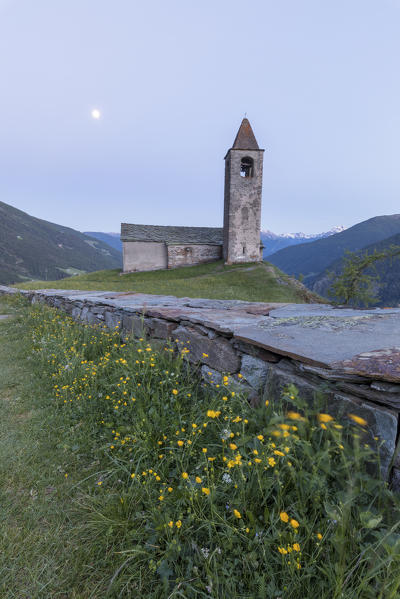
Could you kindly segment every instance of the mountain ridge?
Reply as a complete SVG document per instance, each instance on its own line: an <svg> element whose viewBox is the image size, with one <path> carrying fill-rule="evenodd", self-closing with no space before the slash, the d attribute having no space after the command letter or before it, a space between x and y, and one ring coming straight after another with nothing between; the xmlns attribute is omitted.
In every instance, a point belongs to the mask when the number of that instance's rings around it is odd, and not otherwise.
<svg viewBox="0 0 400 599"><path fill-rule="evenodd" d="M366 270L366 274L379 277L374 285L379 300L372 305L381 306L390 306L395 307L400 305L400 257L395 257L377 261L374 267ZM343 266L343 257L330 264L322 273L309 282L308 288L322 296L327 297L332 281L330 273L338 275L342 272ZM375 251L380 252L387 250L392 246L400 246L400 233L363 248L359 253L367 252L371 255Z"/></svg>
<svg viewBox="0 0 400 599"><path fill-rule="evenodd" d="M0 201L0 283L7 284L25 280L38 279L52 279L57 280L75 274L110 268L115 268L121 266L121 257L119 253L102 242L70 228L37 218L7 204Z"/></svg>
<svg viewBox="0 0 400 599"><path fill-rule="evenodd" d="M309 242L298 244L293 247L287 247L269 256L269 261L288 274L295 276L303 275L305 284L320 273L336 260L342 257L346 250L357 251L371 244L380 242L387 238L400 233L400 214L372 217L338 233Z"/></svg>

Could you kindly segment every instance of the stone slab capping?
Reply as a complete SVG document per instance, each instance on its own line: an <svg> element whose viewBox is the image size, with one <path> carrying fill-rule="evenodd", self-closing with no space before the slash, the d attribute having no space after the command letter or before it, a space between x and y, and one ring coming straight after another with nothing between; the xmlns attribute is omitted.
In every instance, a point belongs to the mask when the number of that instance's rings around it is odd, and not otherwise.
<svg viewBox="0 0 400 599"><path fill-rule="evenodd" d="M227 374L231 383L246 393L249 400L254 404L267 398L271 401L282 401L282 392L289 383L295 384L301 396L312 405L322 395L327 403L326 410L336 417L345 419L350 412L359 415L368 422L368 440L372 446L379 446L382 473L396 491L400 491L399 421L400 405L400 309L382 309L360 310L335 308L329 305L256 303L232 300L197 299L129 293L53 290L24 291L0 286L0 295L22 293L33 303L42 302L62 310L76 319L93 325L100 324L139 337L144 334L155 340L171 340L189 348L188 360L200 367L202 377L207 381L219 382Z"/></svg>

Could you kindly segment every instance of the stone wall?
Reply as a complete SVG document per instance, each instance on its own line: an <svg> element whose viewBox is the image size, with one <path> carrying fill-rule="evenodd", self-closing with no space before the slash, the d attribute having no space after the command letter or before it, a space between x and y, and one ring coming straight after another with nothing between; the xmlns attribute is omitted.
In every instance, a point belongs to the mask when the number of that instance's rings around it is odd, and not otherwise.
<svg viewBox="0 0 400 599"><path fill-rule="evenodd" d="M168 268L174 268L182 266L196 265L204 263L213 262L221 259L222 255L222 245L193 244L187 245L170 244L167 246L168 256Z"/></svg>
<svg viewBox="0 0 400 599"><path fill-rule="evenodd" d="M370 351L379 342L381 333L390 345L395 341L400 321L400 310L384 311L340 311L328 306L265 304L234 301L181 298L128 293L43 290L35 292L23 292L33 302L44 302L66 312L76 319L93 325L100 324L138 336L145 334L156 340L170 339L173 343L189 348L188 360L199 368L205 381L219 382L224 374L228 374L230 383L243 391L254 404L267 399L281 403L283 389L290 383L295 384L301 396L311 404L323 400L324 410L341 419L347 419L349 413L359 415L368 422L366 440L380 452L382 472L396 490L400 491L400 457L396 452L399 434L400 389L400 348ZM312 340L321 328L321 340L332 335L340 345L337 351L348 357L346 334L336 337L340 327L350 336L357 347L365 347L368 351L350 360L328 362L332 343L328 338L328 348L313 341L308 347L307 334ZM301 353L295 343L300 318L301 324L298 342L304 344ZM0 287L0 293L16 293L15 289ZM285 344L291 330L292 334L289 347ZM361 330L366 337L358 339ZM384 354L384 364L379 360ZM293 313L304 315L294 317Z"/></svg>

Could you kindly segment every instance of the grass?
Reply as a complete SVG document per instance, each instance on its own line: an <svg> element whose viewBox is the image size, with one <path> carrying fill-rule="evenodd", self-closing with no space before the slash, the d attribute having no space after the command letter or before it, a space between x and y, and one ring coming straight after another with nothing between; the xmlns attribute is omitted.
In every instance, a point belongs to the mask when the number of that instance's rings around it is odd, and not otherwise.
<svg viewBox="0 0 400 599"><path fill-rule="evenodd" d="M36 281L17 285L24 289L39 289L43 288L123 291L172 295L180 297L196 297L218 299L236 299L248 301L279 302L293 302L297 303L323 301L298 282L267 263L226 266L221 262L177 269L134 273L121 275L119 270L100 271L55 281Z"/></svg>
<svg viewBox="0 0 400 599"><path fill-rule="evenodd" d="M0 447L0 513L1 519L0 596L5 599L71 598L76 599L145 597L149 599L195 598L298 599L397 599L400 587L400 503L380 480L366 473L366 460L373 461L374 452L363 444L364 421L343 420L342 425L327 414L322 397L318 405L307 407L293 387L288 388L283 400L292 407L286 412L266 399L255 409L227 384L203 386L185 361L186 347L176 353L168 346L156 352L146 341L121 340L118 332L82 325L46 306L26 307L2 302L3 310L16 312L16 319L0 323L0 396L2 404Z"/></svg>

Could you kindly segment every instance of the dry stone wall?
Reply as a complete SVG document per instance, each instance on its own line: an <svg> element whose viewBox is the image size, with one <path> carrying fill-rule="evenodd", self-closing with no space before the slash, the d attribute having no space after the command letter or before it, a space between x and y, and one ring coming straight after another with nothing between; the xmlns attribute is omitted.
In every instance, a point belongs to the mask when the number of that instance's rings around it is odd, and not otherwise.
<svg viewBox="0 0 400 599"><path fill-rule="evenodd" d="M244 392L253 403L266 400L281 402L284 389L290 383L295 384L304 399L312 405L323 397L324 408L337 418L347 418L349 413L360 415L368 422L368 442L380 452L382 473L395 489L400 490L400 457L396 449L399 443L400 383L400 310L341 310L321 305L269 304L234 301L181 298L130 293L43 290L22 292L33 302L43 302L62 310L76 319L93 325L100 324L138 336L145 334L156 340L169 340L189 349L188 360L200 368L204 380L218 382L227 374L231 383ZM0 293L16 293L15 289L0 287Z"/></svg>
<svg viewBox="0 0 400 599"><path fill-rule="evenodd" d="M195 265L221 260L222 255L222 245L192 244L188 245L170 244L167 246L168 256L168 268L174 268L182 266Z"/></svg>

